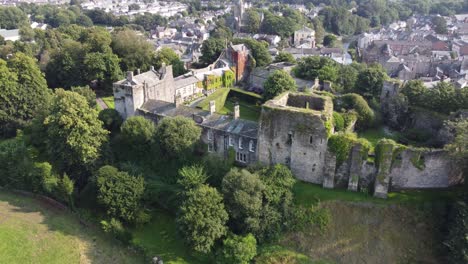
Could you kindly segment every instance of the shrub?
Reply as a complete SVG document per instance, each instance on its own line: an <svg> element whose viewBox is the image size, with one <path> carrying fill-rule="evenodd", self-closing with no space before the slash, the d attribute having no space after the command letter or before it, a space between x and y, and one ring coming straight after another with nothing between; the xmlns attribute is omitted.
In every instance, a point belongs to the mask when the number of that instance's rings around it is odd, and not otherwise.
<svg viewBox="0 0 468 264"><path fill-rule="evenodd" d="M218 263L229 264L248 264L254 258L257 253L257 243L255 237L251 234L247 234L246 236L242 236L232 235L228 236L223 242L223 246L221 251L219 255Z"/></svg>
<svg viewBox="0 0 468 264"><path fill-rule="evenodd" d="M363 159L367 159L367 154L371 147L371 143L363 138L357 138L356 134L347 132L340 132L333 135L329 138L328 145L329 150L336 155L336 164L338 168L341 164L348 159L350 151L354 145L359 144L361 145L361 154Z"/></svg>
<svg viewBox="0 0 468 264"><path fill-rule="evenodd" d="M356 111L357 115L357 125L360 129L372 126L374 121L375 117L374 111L370 108L368 104L364 98L358 94L350 93L351 94L346 94L336 98L335 102L337 109L342 108L348 110L352 109Z"/></svg>
<svg viewBox="0 0 468 264"><path fill-rule="evenodd" d="M448 233L444 242L445 247L448 249L448 255L449 263L460 264L464 263L468 263L468 220L467 222L468 214L468 205L464 202L456 202L452 208L449 214L448 225L449 228Z"/></svg>
<svg viewBox="0 0 468 264"><path fill-rule="evenodd" d="M104 128L113 133L117 132L120 128L123 122L123 120L119 113L114 109L107 108L99 112L98 119L102 121L103 122Z"/></svg>
<svg viewBox="0 0 468 264"><path fill-rule="evenodd" d="M107 214L113 217L117 217L128 222L134 222L136 215L141 207L140 203L144 192L144 179L140 176L136 177L128 175L128 173L119 171L114 167L110 166L104 166L98 169L96 183L97 187L98 201L105 206L107 210Z"/></svg>
<svg viewBox="0 0 468 264"><path fill-rule="evenodd" d="M201 132L201 128L195 124L194 120L181 116L176 116L178 117L165 118L157 125L155 136L158 144L163 153L171 157L182 157L180 156L191 154L194 149L196 143L200 138Z"/></svg>
<svg viewBox="0 0 468 264"><path fill-rule="evenodd" d="M186 193L186 198L180 208L180 211L177 217L177 221L178 227L183 236L192 249L198 252L207 253L211 251L217 240L225 235L227 231L226 222L228 219L228 215L225 209L224 209L223 198L215 188L205 185L201 185L195 189L191 190Z"/></svg>
<svg viewBox="0 0 468 264"><path fill-rule="evenodd" d="M320 207L320 205L308 206L310 207L299 206L295 207L291 228L292 230L299 231L303 230L311 226L316 226L319 230L323 231L329 226L332 217L330 211L326 208Z"/></svg>
<svg viewBox="0 0 468 264"><path fill-rule="evenodd" d="M105 232L111 234L117 238L119 240L123 242L129 242L132 238L132 234L124 228L124 227L120 221L114 218L111 218L110 221L103 220L99 223L101 223L101 227L104 231Z"/></svg>
<svg viewBox="0 0 468 264"><path fill-rule="evenodd" d="M333 112L333 119L335 130L336 132L343 131L345 127L345 122L343 117L340 113L336 112Z"/></svg>

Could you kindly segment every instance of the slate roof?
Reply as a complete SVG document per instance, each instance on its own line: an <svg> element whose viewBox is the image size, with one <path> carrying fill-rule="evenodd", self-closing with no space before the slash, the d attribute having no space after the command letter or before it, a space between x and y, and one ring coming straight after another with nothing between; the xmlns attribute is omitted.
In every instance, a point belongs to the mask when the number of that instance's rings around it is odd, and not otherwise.
<svg viewBox="0 0 468 264"><path fill-rule="evenodd" d="M257 138L258 124L257 122L240 119L235 120L231 116L216 114L218 113L211 114L207 111L182 105L177 107L175 104L158 100L147 100L140 109L142 111L160 116L167 117L183 116L188 118L201 117L202 121L198 123L200 126L226 132L227 133L236 134L244 137Z"/></svg>
<svg viewBox="0 0 468 264"><path fill-rule="evenodd" d="M175 88L176 90L192 84L196 83L200 81L199 79L192 75L187 76L183 75L174 79Z"/></svg>

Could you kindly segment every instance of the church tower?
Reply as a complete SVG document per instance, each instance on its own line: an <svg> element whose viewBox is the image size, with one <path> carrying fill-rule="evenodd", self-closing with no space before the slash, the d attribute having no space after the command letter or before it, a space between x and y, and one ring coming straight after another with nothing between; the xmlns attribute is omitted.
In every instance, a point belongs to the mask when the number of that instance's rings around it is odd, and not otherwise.
<svg viewBox="0 0 468 264"><path fill-rule="evenodd" d="M234 14L236 22L236 28L240 33L242 26L242 22L244 18L244 4L243 0L239 0L236 5Z"/></svg>

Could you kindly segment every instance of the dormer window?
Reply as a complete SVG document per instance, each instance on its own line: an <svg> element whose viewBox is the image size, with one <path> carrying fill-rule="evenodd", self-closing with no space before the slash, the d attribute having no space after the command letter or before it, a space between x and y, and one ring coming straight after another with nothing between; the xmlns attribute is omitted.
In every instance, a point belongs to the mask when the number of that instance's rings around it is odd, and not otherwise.
<svg viewBox="0 0 468 264"><path fill-rule="evenodd" d="M251 140L249 142L249 150L250 152L254 152L255 151L254 148L254 142L255 141Z"/></svg>
<svg viewBox="0 0 468 264"><path fill-rule="evenodd" d="M212 129L208 130L207 135L208 140L212 140L213 135L212 134L212 130L210 130Z"/></svg>
<svg viewBox="0 0 468 264"><path fill-rule="evenodd" d="M242 137L239 137L238 146L239 149L242 149Z"/></svg>
<svg viewBox="0 0 468 264"><path fill-rule="evenodd" d="M229 136L229 140L228 138L229 142L229 146L234 146L234 140L232 136Z"/></svg>

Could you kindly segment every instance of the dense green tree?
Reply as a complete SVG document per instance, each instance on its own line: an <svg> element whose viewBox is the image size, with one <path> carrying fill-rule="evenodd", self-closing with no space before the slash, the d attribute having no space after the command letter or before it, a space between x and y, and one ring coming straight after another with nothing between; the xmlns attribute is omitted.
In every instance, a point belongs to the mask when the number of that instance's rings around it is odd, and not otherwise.
<svg viewBox="0 0 468 264"><path fill-rule="evenodd" d="M80 86L84 84L83 75L83 60L86 55L86 50L80 42L67 39L62 42L62 48L55 50L51 53L51 57L45 71L48 85L53 88L60 87L68 88L72 86Z"/></svg>
<svg viewBox="0 0 468 264"><path fill-rule="evenodd" d="M292 206L292 202L293 196L292 189L296 181L290 170L286 166L281 164L276 165L264 168L259 171L260 177L265 186L264 194L266 201L274 206L280 210L288 210Z"/></svg>
<svg viewBox="0 0 468 264"><path fill-rule="evenodd" d="M164 118L158 125L156 129L155 137L158 144L162 152L166 155L173 157L180 157L187 154L191 153L193 151L195 144L200 138L201 132L201 128L197 126L193 120L185 117L178 116L176 117L169 118Z"/></svg>
<svg viewBox="0 0 468 264"><path fill-rule="evenodd" d="M314 25L315 35L316 42L319 44L323 43L323 41L325 34L325 29L324 29L322 21L317 17L311 20L312 24Z"/></svg>
<svg viewBox="0 0 468 264"><path fill-rule="evenodd" d="M125 30L117 31L112 37L112 48L115 54L117 54L121 60L120 64L123 71L133 71L137 69L141 69L143 71L147 71L154 62L154 53L152 45L142 36L139 35L134 31L126 29Z"/></svg>
<svg viewBox="0 0 468 264"><path fill-rule="evenodd" d="M47 137L47 151L51 159L57 166L58 170L65 171L75 178L82 176L79 168L89 168L101 155L101 148L107 140L108 132L102 128L102 123L97 117L97 110L90 108L85 98L79 94L61 89L57 89L50 108L50 112L44 121ZM82 179L79 179L82 184Z"/></svg>
<svg viewBox="0 0 468 264"><path fill-rule="evenodd" d="M355 91L365 97L366 99L377 98L380 96L383 85L383 83L388 77L384 69L380 66L372 66L360 72L356 82Z"/></svg>
<svg viewBox="0 0 468 264"><path fill-rule="evenodd" d="M123 120L119 113L114 109L107 108L109 109L104 109L100 111L98 117L103 123L104 128L111 132L111 134L115 134L118 130L119 131L121 126L123 122Z"/></svg>
<svg viewBox="0 0 468 264"><path fill-rule="evenodd" d="M191 190L186 193L186 198L181 207L176 220L180 231L192 249L198 252L209 253L212 249L216 241L225 235L227 231L226 223L228 219L228 215L224 207L223 198L215 188L206 185L202 185L194 189Z"/></svg>
<svg viewBox="0 0 468 264"><path fill-rule="evenodd" d="M34 31L30 26L29 24L24 24L19 28L20 40L23 41L33 41L34 39L35 32Z"/></svg>
<svg viewBox="0 0 468 264"><path fill-rule="evenodd" d="M255 237L251 234L247 234L246 236L231 235L224 239L222 249L220 253L219 260L220 263L229 264L246 264L250 263L252 259L256 256L257 252L257 245Z"/></svg>
<svg viewBox="0 0 468 264"><path fill-rule="evenodd" d="M112 86L114 82L119 80L123 75L119 65L120 60L119 60L118 56L110 52L104 53L95 52L86 54L83 62L85 79L88 83L92 81L97 81L98 87L102 88L108 91L112 91Z"/></svg>
<svg viewBox="0 0 468 264"><path fill-rule="evenodd" d="M137 160L145 157L149 155L156 131L155 126L153 122L141 116L135 116L127 118L121 127L121 131L119 137L119 148L123 151L119 151L126 157L131 158Z"/></svg>
<svg viewBox="0 0 468 264"><path fill-rule="evenodd" d="M326 47L337 47L338 45L338 40L336 36L334 35L328 34L324 36L323 45Z"/></svg>
<svg viewBox="0 0 468 264"><path fill-rule="evenodd" d="M459 165L460 165L464 172L468 171L468 119L458 119L460 120L450 121L446 123L453 128L455 135L453 141L446 145L445 148Z"/></svg>
<svg viewBox="0 0 468 264"><path fill-rule="evenodd" d="M249 33L253 33L254 34L259 33L260 26L261 22L261 19L259 14L256 10L252 9L248 9L245 13L246 19L246 26L245 30Z"/></svg>
<svg viewBox="0 0 468 264"><path fill-rule="evenodd" d="M95 108L97 104L96 101L96 95L94 91L88 86L77 86L75 87L71 87L71 91L77 93L86 98L88 104L91 108Z"/></svg>
<svg viewBox="0 0 468 264"><path fill-rule="evenodd" d="M350 65L342 65L340 66L337 80L342 87L343 87L343 92L348 93L353 91L357 80L360 69L359 68L359 64L354 63Z"/></svg>
<svg viewBox="0 0 468 264"><path fill-rule="evenodd" d="M137 213L141 207L141 202L144 192L145 187L144 184L144 179L140 176L132 176L125 172L119 170L114 167L107 165L99 169L96 176L97 196L99 203L105 206L108 215L112 217L116 217L128 222L132 222L135 220Z"/></svg>
<svg viewBox="0 0 468 264"><path fill-rule="evenodd" d="M285 91L296 91L297 88L295 80L287 73L281 70L277 70L272 74L268 77L264 84L264 91L263 96L265 100L271 99Z"/></svg>
<svg viewBox="0 0 468 264"><path fill-rule="evenodd" d="M448 233L445 240L443 244L447 249L449 263L457 264L468 263L468 220L467 222L468 214L468 207L465 201L459 201L454 204L451 209L449 213L448 220Z"/></svg>
<svg viewBox="0 0 468 264"><path fill-rule="evenodd" d="M222 182L222 192L224 196L225 204L230 217L230 224L235 232L242 233L251 233L258 234L261 227L261 221L263 201L263 192L265 187L257 173L253 174L246 170L240 170L234 167L224 178Z"/></svg>
<svg viewBox="0 0 468 264"><path fill-rule="evenodd" d="M225 43L222 39L214 38L209 38L203 42L201 49L202 56L200 57L200 61L206 65L210 64L216 60L219 56L225 47Z"/></svg>
<svg viewBox="0 0 468 264"><path fill-rule="evenodd" d="M82 14L77 17L76 22L78 25L86 27L92 27L93 25L93 21L87 16L83 14Z"/></svg>
<svg viewBox="0 0 468 264"><path fill-rule="evenodd" d="M421 105L424 103L425 97L424 99L427 88L424 85L422 81L418 80L411 80L404 85L402 91L403 94L406 95L411 105Z"/></svg>
<svg viewBox="0 0 468 264"><path fill-rule="evenodd" d="M179 57L172 49L168 48L163 48L156 53L156 57L155 68L160 68L164 62L167 65L172 65L174 78L175 77L176 77L186 73L185 67L183 62L181 61Z"/></svg>
<svg viewBox="0 0 468 264"><path fill-rule="evenodd" d="M88 28L83 30L79 37L79 39L85 46L88 52L92 52L107 53L112 52L110 47L112 40L110 33L104 28L100 27L94 27Z"/></svg>
<svg viewBox="0 0 468 264"><path fill-rule="evenodd" d="M258 67L263 67L269 65L272 61L271 55L270 54L268 50L268 43L264 41L258 41L254 39L248 38L244 39L234 39L233 42L235 44L241 44L239 43L245 44L250 51L252 56L255 60L255 65Z"/></svg>
<svg viewBox="0 0 468 264"><path fill-rule="evenodd" d="M318 77L321 81L326 80L334 82L338 77L338 70L339 65L335 61L330 58L326 57L312 56L303 58L298 61L298 65L294 68L294 72L297 77L309 80L314 80Z"/></svg>
<svg viewBox="0 0 468 264"><path fill-rule="evenodd" d="M74 181L70 179L66 173L65 173L62 178L58 181L56 188L56 194L59 198L60 199L65 202L73 209L74 207L73 197L72 195L74 191Z"/></svg>
<svg viewBox="0 0 468 264"><path fill-rule="evenodd" d="M275 63L282 62L296 63L296 61L294 57L291 53L285 52L279 52L279 54L275 57L274 61Z"/></svg>
<svg viewBox="0 0 468 264"><path fill-rule="evenodd" d="M4 61L0 59L0 87L3 87L0 91L0 114L1 134L5 136L14 134L15 130L22 127L29 122L40 112L47 107L50 96L50 93L44 78L37 65L36 61L32 58L21 53L16 53L13 57L9 59L8 64Z"/></svg>
<svg viewBox="0 0 468 264"><path fill-rule="evenodd" d="M181 169L179 171L179 178L177 181L178 184L182 186L185 190L192 190L205 183L208 178L208 177L203 167L199 165L194 165L192 166L185 166Z"/></svg>
<svg viewBox="0 0 468 264"><path fill-rule="evenodd" d="M9 29L14 29L18 28L21 24L29 22L27 17L25 13L20 9L16 7L0 7L0 28Z"/></svg>
<svg viewBox="0 0 468 264"><path fill-rule="evenodd" d="M447 28L447 23L445 19L445 18L439 16L435 16L434 18L433 16L432 22L435 27L434 26L434 31L438 34L446 34L448 33Z"/></svg>

